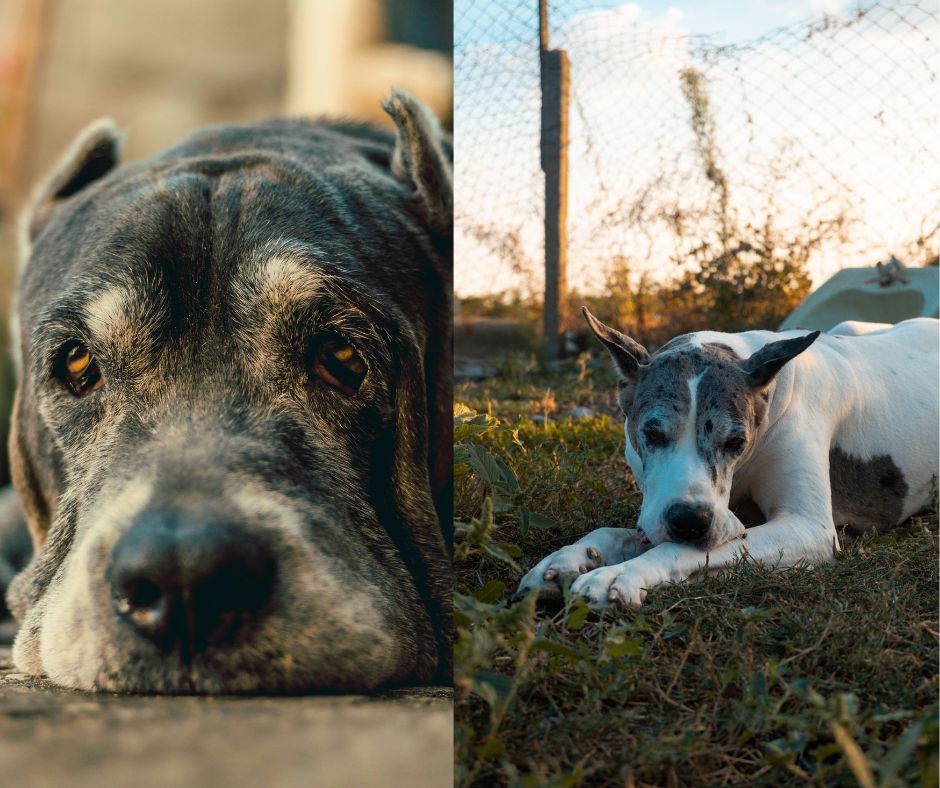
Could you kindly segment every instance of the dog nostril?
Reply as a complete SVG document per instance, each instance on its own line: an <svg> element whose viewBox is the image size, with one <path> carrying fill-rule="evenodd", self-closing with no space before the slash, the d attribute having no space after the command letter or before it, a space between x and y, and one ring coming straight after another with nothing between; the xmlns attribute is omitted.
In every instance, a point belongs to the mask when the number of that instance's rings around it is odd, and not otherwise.
<svg viewBox="0 0 940 788"><path fill-rule="evenodd" d="M156 636L163 622L166 604L163 589L155 583L142 579L124 579L124 581L112 582L112 594L115 610L121 616L129 619L136 628Z"/></svg>
<svg viewBox="0 0 940 788"><path fill-rule="evenodd" d="M143 581L131 584L125 589L112 588L115 609L119 615L129 620L134 627L152 639L159 639L167 613L167 601L162 590L154 584Z"/></svg>
<svg viewBox="0 0 940 788"><path fill-rule="evenodd" d="M251 621L261 616L273 593L277 566L270 548L256 536L239 528L218 523L181 521L178 515L150 513L140 519L120 538L113 551L109 575L115 612L139 634L152 642L165 653L179 647L184 658L229 640Z"/></svg>
<svg viewBox="0 0 940 788"><path fill-rule="evenodd" d="M138 632L152 641L161 649L169 648L174 610L170 597L173 592L173 574L175 561L169 532L142 528L134 525L118 542L114 548L108 573L115 612Z"/></svg>
<svg viewBox="0 0 940 788"><path fill-rule="evenodd" d="M163 596L163 591L157 584L144 579L126 581L122 587L114 588L116 601L123 614L139 609L157 607Z"/></svg>

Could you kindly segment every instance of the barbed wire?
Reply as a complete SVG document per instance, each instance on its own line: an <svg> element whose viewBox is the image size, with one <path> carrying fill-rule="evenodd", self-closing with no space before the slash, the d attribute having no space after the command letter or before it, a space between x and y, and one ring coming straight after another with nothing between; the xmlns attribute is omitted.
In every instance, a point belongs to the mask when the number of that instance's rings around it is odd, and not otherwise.
<svg viewBox="0 0 940 788"><path fill-rule="evenodd" d="M809 22L777 28L751 40L726 45L711 36L689 35L666 19L646 25L632 4L612 8L597 0L555 0L549 3L551 47L567 50L571 61L568 220L568 286L587 292L601 288L612 266L626 266L636 275L677 276L718 233L717 177L727 197L725 209L737 227L766 233L806 251L809 269L818 283L842 267L873 264L894 255L909 265L921 265L936 255L940 218L937 77L938 10L935 1L878 2ZM455 8L456 288L459 298L515 291L523 300L539 301L543 282L543 178L539 161L539 108L538 3L501 0L480 3L458 0ZM696 101L705 130L690 122ZM702 145L712 146L709 166Z"/></svg>

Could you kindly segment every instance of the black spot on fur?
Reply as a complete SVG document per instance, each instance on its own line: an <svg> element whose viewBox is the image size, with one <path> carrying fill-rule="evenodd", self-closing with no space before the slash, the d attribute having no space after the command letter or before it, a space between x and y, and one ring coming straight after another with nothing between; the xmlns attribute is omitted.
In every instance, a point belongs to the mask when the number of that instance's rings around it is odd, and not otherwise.
<svg viewBox="0 0 940 788"><path fill-rule="evenodd" d="M908 490L908 485L901 471L889 455L880 455L865 461L846 453L838 447L833 447L830 452L830 476L834 522L841 530L844 526L847 537L853 537L871 529L887 529L897 524L900 520Z"/></svg>

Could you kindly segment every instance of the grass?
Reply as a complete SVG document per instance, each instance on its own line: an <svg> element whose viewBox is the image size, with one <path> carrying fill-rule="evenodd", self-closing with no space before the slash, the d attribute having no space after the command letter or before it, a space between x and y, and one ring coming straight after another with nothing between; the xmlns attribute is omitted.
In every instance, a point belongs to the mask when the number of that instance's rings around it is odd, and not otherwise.
<svg viewBox="0 0 940 788"><path fill-rule="evenodd" d="M457 785L937 785L938 716L937 513L919 517L887 534L867 536L847 548L836 562L820 567L771 571L746 561L701 580L654 590L641 610L594 615L578 602L554 613L536 610L532 598L512 606L507 602L523 571L550 552L597 527L633 525L641 500L622 455L623 433L613 394L615 385L605 363L582 360L550 373L523 359L513 359L493 381L459 386L455 399L483 416L465 412L457 419L456 684ZM598 415L581 421L563 417L573 406L589 405Z"/></svg>

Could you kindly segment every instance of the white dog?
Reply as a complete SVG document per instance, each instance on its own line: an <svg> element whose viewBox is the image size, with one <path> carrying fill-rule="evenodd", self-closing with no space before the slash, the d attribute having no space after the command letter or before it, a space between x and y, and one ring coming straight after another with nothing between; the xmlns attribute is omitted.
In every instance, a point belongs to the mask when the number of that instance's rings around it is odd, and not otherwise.
<svg viewBox="0 0 940 788"><path fill-rule="evenodd" d="M570 589L596 604L641 605L648 589L667 582L684 580L705 568L727 566L743 555L769 565L817 564L834 558L840 532L850 537L873 528L890 529L929 504L938 473L940 320L915 318L896 325L843 323L827 334L803 331L698 332L675 338L652 355L632 339L598 321L585 309L583 315L613 357L620 379L620 404L625 415L626 457L644 497L637 528L601 528L546 557L523 577L516 596L535 590L547 596L558 595L563 578L577 576ZM758 524L746 530L741 518L747 510L758 514Z"/></svg>

